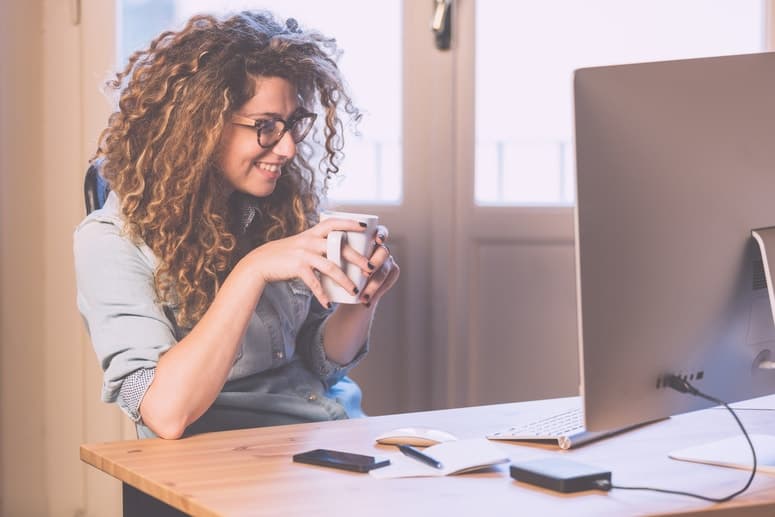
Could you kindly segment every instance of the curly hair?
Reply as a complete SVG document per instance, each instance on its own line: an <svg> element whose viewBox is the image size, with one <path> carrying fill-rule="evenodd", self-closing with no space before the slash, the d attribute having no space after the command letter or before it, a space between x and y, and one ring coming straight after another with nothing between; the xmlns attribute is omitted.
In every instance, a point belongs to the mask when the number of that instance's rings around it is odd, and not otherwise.
<svg viewBox="0 0 775 517"><path fill-rule="evenodd" d="M118 110L110 116L107 128L102 132L94 159L103 160L102 173L119 198L128 236L147 245L160 260L154 276L154 286L160 302L177 308L177 324L188 328L201 318L239 255L225 181L218 168L217 152L224 128L231 115L255 94L256 77L280 77L296 87L300 105L312 111L322 111L323 155L317 167L312 167L312 147L301 143L297 155L284 166L273 194L260 200L260 220L250 226L248 239L253 245L301 232L316 222L320 198L330 176L337 173L342 155L342 111L356 121L361 117L346 89L336 61L340 53L334 40L314 31L304 31L292 17L283 22L267 12L245 12L221 19L203 15L192 17L181 31L164 31L145 49L132 53L126 66L106 86L119 92ZM321 128L315 128L314 140L320 141Z"/></svg>

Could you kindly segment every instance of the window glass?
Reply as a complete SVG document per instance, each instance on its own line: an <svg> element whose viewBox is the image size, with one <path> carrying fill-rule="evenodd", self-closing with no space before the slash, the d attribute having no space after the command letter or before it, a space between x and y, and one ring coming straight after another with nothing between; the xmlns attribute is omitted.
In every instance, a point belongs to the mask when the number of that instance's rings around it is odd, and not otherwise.
<svg viewBox="0 0 775 517"><path fill-rule="evenodd" d="M343 53L339 63L353 93L355 104L365 113L356 131L345 129L345 155L340 172L330 184L329 196L333 201L390 204L400 203L402 197L401 90L401 43L402 39L401 1L369 2L358 0L271 0L252 1L178 0L118 0L118 64L124 63L131 52L145 45L162 30L181 27L190 16L199 13L221 13L249 9L268 9L283 17L294 16L304 26L312 27L336 39Z"/></svg>
<svg viewBox="0 0 775 517"><path fill-rule="evenodd" d="M476 3L475 200L478 205L571 205L575 202L574 163L572 136L572 77L574 69L591 66L757 52L765 49L765 7L762 0L543 0L481 0Z"/></svg>

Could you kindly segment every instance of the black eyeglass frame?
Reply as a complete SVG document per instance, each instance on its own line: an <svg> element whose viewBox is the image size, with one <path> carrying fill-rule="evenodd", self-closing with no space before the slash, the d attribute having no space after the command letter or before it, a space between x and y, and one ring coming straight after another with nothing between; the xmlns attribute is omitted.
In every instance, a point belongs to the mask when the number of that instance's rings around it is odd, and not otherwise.
<svg viewBox="0 0 775 517"><path fill-rule="evenodd" d="M303 108L299 108L286 120L279 117L271 117L258 120L236 114L232 115L232 123L242 126L254 128L256 131L258 145L263 148L269 149L277 145L287 132L292 129L299 122L306 119L310 119L309 124L305 130L300 135L295 135L291 132L294 143L300 143L307 135L313 126L318 115ZM270 143L262 143L261 138L263 128L268 124L274 125L278 122L282 123L283 128L277 136Z"/></svg>

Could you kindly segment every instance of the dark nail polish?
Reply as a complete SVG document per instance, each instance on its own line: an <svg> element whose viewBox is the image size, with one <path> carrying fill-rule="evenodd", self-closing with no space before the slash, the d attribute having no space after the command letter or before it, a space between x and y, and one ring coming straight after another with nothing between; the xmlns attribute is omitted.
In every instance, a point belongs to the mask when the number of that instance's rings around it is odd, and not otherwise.
<svg viewBox="0 0 775 517"><path fill-rule="evenodd" d="M369 302L364 305L368 308L370 308L371 307L371 303Z"/></svg>
<svg viewBox="0 0 775 517"><path fill-rule="evenodd" d="M363 297L367 302L370 298L370 295L368 294L364 294Z"/></svg>
<svg viewBox="0 0 775 517"><path fill-rule="evenodd" d="M360 293L359 292L359 289L356 287L353 288L353 293L356 294Z"/></svg>
<svg viewBox="0 0 775 517"><path fill-rule="evenodd" d="M368 227L366 226L368 225L364 222L359 222L359 225L364 228Z"/></svg>
<svg viewBox="0 0 775 517"><path fill-rule="evenodd" d="M367 265L369 270L374 270L375 266L370 262L368 262Z"/></svg>
<svg viewBox="0 0 775 517"><path fill-rule="evenodd" d="M330 309L333 307L332 303L330 302L327 303L327 308Z"/></svg>

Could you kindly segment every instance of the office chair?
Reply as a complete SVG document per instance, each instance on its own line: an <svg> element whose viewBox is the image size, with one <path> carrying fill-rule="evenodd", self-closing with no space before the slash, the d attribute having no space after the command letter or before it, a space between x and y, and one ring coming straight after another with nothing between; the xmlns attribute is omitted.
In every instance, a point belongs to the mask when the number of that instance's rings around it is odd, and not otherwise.
<svg viewBox="0 0 775 517"><path fill-rule="evenodd" d="M100 173L101 160L97 160L89 166L84 179L84 190L85 206L87 215L93 211L102 207L110 190L110 188L107 182Z"/></svg>

